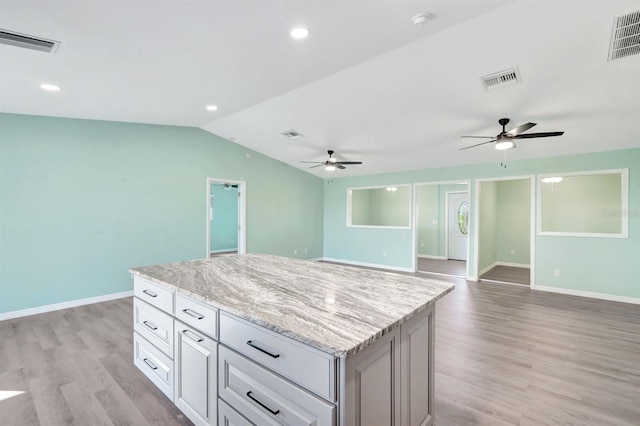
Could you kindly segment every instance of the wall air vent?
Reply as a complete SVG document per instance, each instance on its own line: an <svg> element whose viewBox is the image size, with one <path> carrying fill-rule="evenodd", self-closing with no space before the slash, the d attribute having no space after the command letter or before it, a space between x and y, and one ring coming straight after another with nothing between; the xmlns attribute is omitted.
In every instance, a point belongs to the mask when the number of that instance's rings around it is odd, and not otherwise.
<svg viewBox="0 0 640 426"><path fill-rule="evenodd" d="M295 130L291 129L288 130L280 133L283 135L287 137L287 138L294 139L302 137L304 137L305 136L301 133Z"/></svg>
<svg viewBox="0 0 640 426"><path fill-rule="evenodd" d="M500 87L503 87L521 83L521 78L517 66L509 69L485 75L481 77L481 82L483 86L487 91L496 89Z"/></svg>
<svg viewBox="0 0 640 426"><path fill-rule="evenodd" d="M0 44L4 44L12 46L35 50L50 53L55 53L59 46L60 42L23 34L18 33L3 29L0 29Z"/></svg>
<svg viewBox="0 0 640 426"><path fill-rule="evenodd" d="M610 61L632 55L636 55L640 53L640 10L616 16L614 21L608 56L608 61Z"/></svg>

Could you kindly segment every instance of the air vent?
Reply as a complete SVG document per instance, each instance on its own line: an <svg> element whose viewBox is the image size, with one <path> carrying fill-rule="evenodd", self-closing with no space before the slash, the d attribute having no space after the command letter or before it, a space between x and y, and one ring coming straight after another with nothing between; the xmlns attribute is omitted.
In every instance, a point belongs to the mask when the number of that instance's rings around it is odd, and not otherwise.
<svg viewBox="0 0 640 426"><path fill-rule="evenodd" d="M520 83L521 79L517 66L509 69L501 71L486 75L481 77L481 81L483 86L487 91L496 89L496 88L508 86Z"/></svg>
<svg viewBox="0 0 640 426"><path fill-rule="evenodd" d="M640 11L635 11L626 14L615 16L610 45L608 59L610 61L632 55L640 54Z"/></svg>
<svg viewBox="0 0 640 426"><path fill-rule="evenodd" d="M288 130L280 133L283 135L287 137L287 138L294 139L302 137L304 137L305 136L301 133L295 130L291 129Z"/></svg>
<svg viewBox="0 0 640 426"><path fill-rule="evenodd" d="M12 46L35 50L54 54L60 44L60 42L55 41L32 36L9 31L8 30L0 29L0 44L4 44Z"/></svg>

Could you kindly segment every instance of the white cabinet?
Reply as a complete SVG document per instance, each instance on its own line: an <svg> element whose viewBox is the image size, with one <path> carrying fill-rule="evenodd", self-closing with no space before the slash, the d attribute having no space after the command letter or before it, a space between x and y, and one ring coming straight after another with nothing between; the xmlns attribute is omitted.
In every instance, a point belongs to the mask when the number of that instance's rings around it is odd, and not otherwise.
<svg viewBox="0 0 640 426"><path fill-rule="evenodd" d="M137 276L134 276L134 296L154 306L163 311L173 315L174 311L174 292L164 287Z"/></svg>
<svg viewBox="0 0 640 426"><path fill-rule="evenodd" d="M218 401L218 425L221 426L255 426L221 399L220 398Z"/></svg>
<svg viewBox="0 0 640 426"><path fill-rule="evenodd" d="M134 364L163 392L167 397L173 401L174 383L174 365L173 360L138 334L134 332Z"/></svg>
<svg viewBox="0 0 640 426"><path fill-rule="evenodd" d="M335 406L311 394L220 344L219 351L219 383L218 387L220 397L241 413L252 422L259 425L284 425L335 426Z"/></svg>
<svg viewBox="0 0 640 426"><path fill-rule="evenodd" d="M200 331L181 322L176 319L175 324L175 405L196 425L217 425L217 395L216 391L217 381L217 342Z"/></svg>
<svg viewBox="0 0 640 426"><path fill-rule="evenodd" d="M134 330L153 344L171 358L173 358L174 348L173 342L174 336L174 318L168 314L137 298L134 298L133 308L134 310Z"/></svg>
<svg viewBox="0 0 640 426"><path fill-rule="evenodd" d="M175 305L175 318L197 329L215 339L218 339L218 310L212 307L191 299L184 295L180 294L176 294Z"/></svg>

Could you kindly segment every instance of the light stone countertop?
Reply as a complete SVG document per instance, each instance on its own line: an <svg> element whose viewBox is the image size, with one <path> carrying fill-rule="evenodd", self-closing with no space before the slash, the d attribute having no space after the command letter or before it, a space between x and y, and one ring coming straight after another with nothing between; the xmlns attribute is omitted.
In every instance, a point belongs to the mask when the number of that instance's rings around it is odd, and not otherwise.
<svg viewBox="0 0 640 426"><path fill-rule="evenodd" d="M413 276L268 255L248 254L219 256L207 259L131 268L131 273L166 287L303 343L338 357L347 357L361 350L453 290L454 283Z"/></svg>

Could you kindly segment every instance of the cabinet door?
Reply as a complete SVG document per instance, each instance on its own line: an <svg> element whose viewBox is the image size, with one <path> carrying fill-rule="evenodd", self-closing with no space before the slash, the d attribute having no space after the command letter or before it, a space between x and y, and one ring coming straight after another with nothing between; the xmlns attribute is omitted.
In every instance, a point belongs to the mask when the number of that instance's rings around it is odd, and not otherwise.
<svg viewBox="0 0 640 426"><path fill-rule="evenodd" d="M176 348L175 359L175 404L195 425L215 425L217 421L217 414L216 410L217 402L216 386L217 382L217 342L191 327L181 322L176 320L175 325L176 334L175 339Z"/></svg>
<svg viewBox="0 0 640 426"><path fill-rule="evenodd" d="M400 330L396 329L346 360L345 375L345 383L346 397L344 410L345 416L345 425L352 426L400 426Z"/></svg>
<svg viewBox="0 0 640 426"><path fill-rule="evenodd" d="M402 426L427 426L433 424L434 392L434 310L433 305L401 326L401 384L402 388L401 395Z"/></svg>
<svg viewBox="0 0 640 426"><path fill-rule="evenodd" d="M253 423L250 422L238 413L221 399L218 399L218 414L219 418L218 425L221 426L253 426Z"/></svg>

